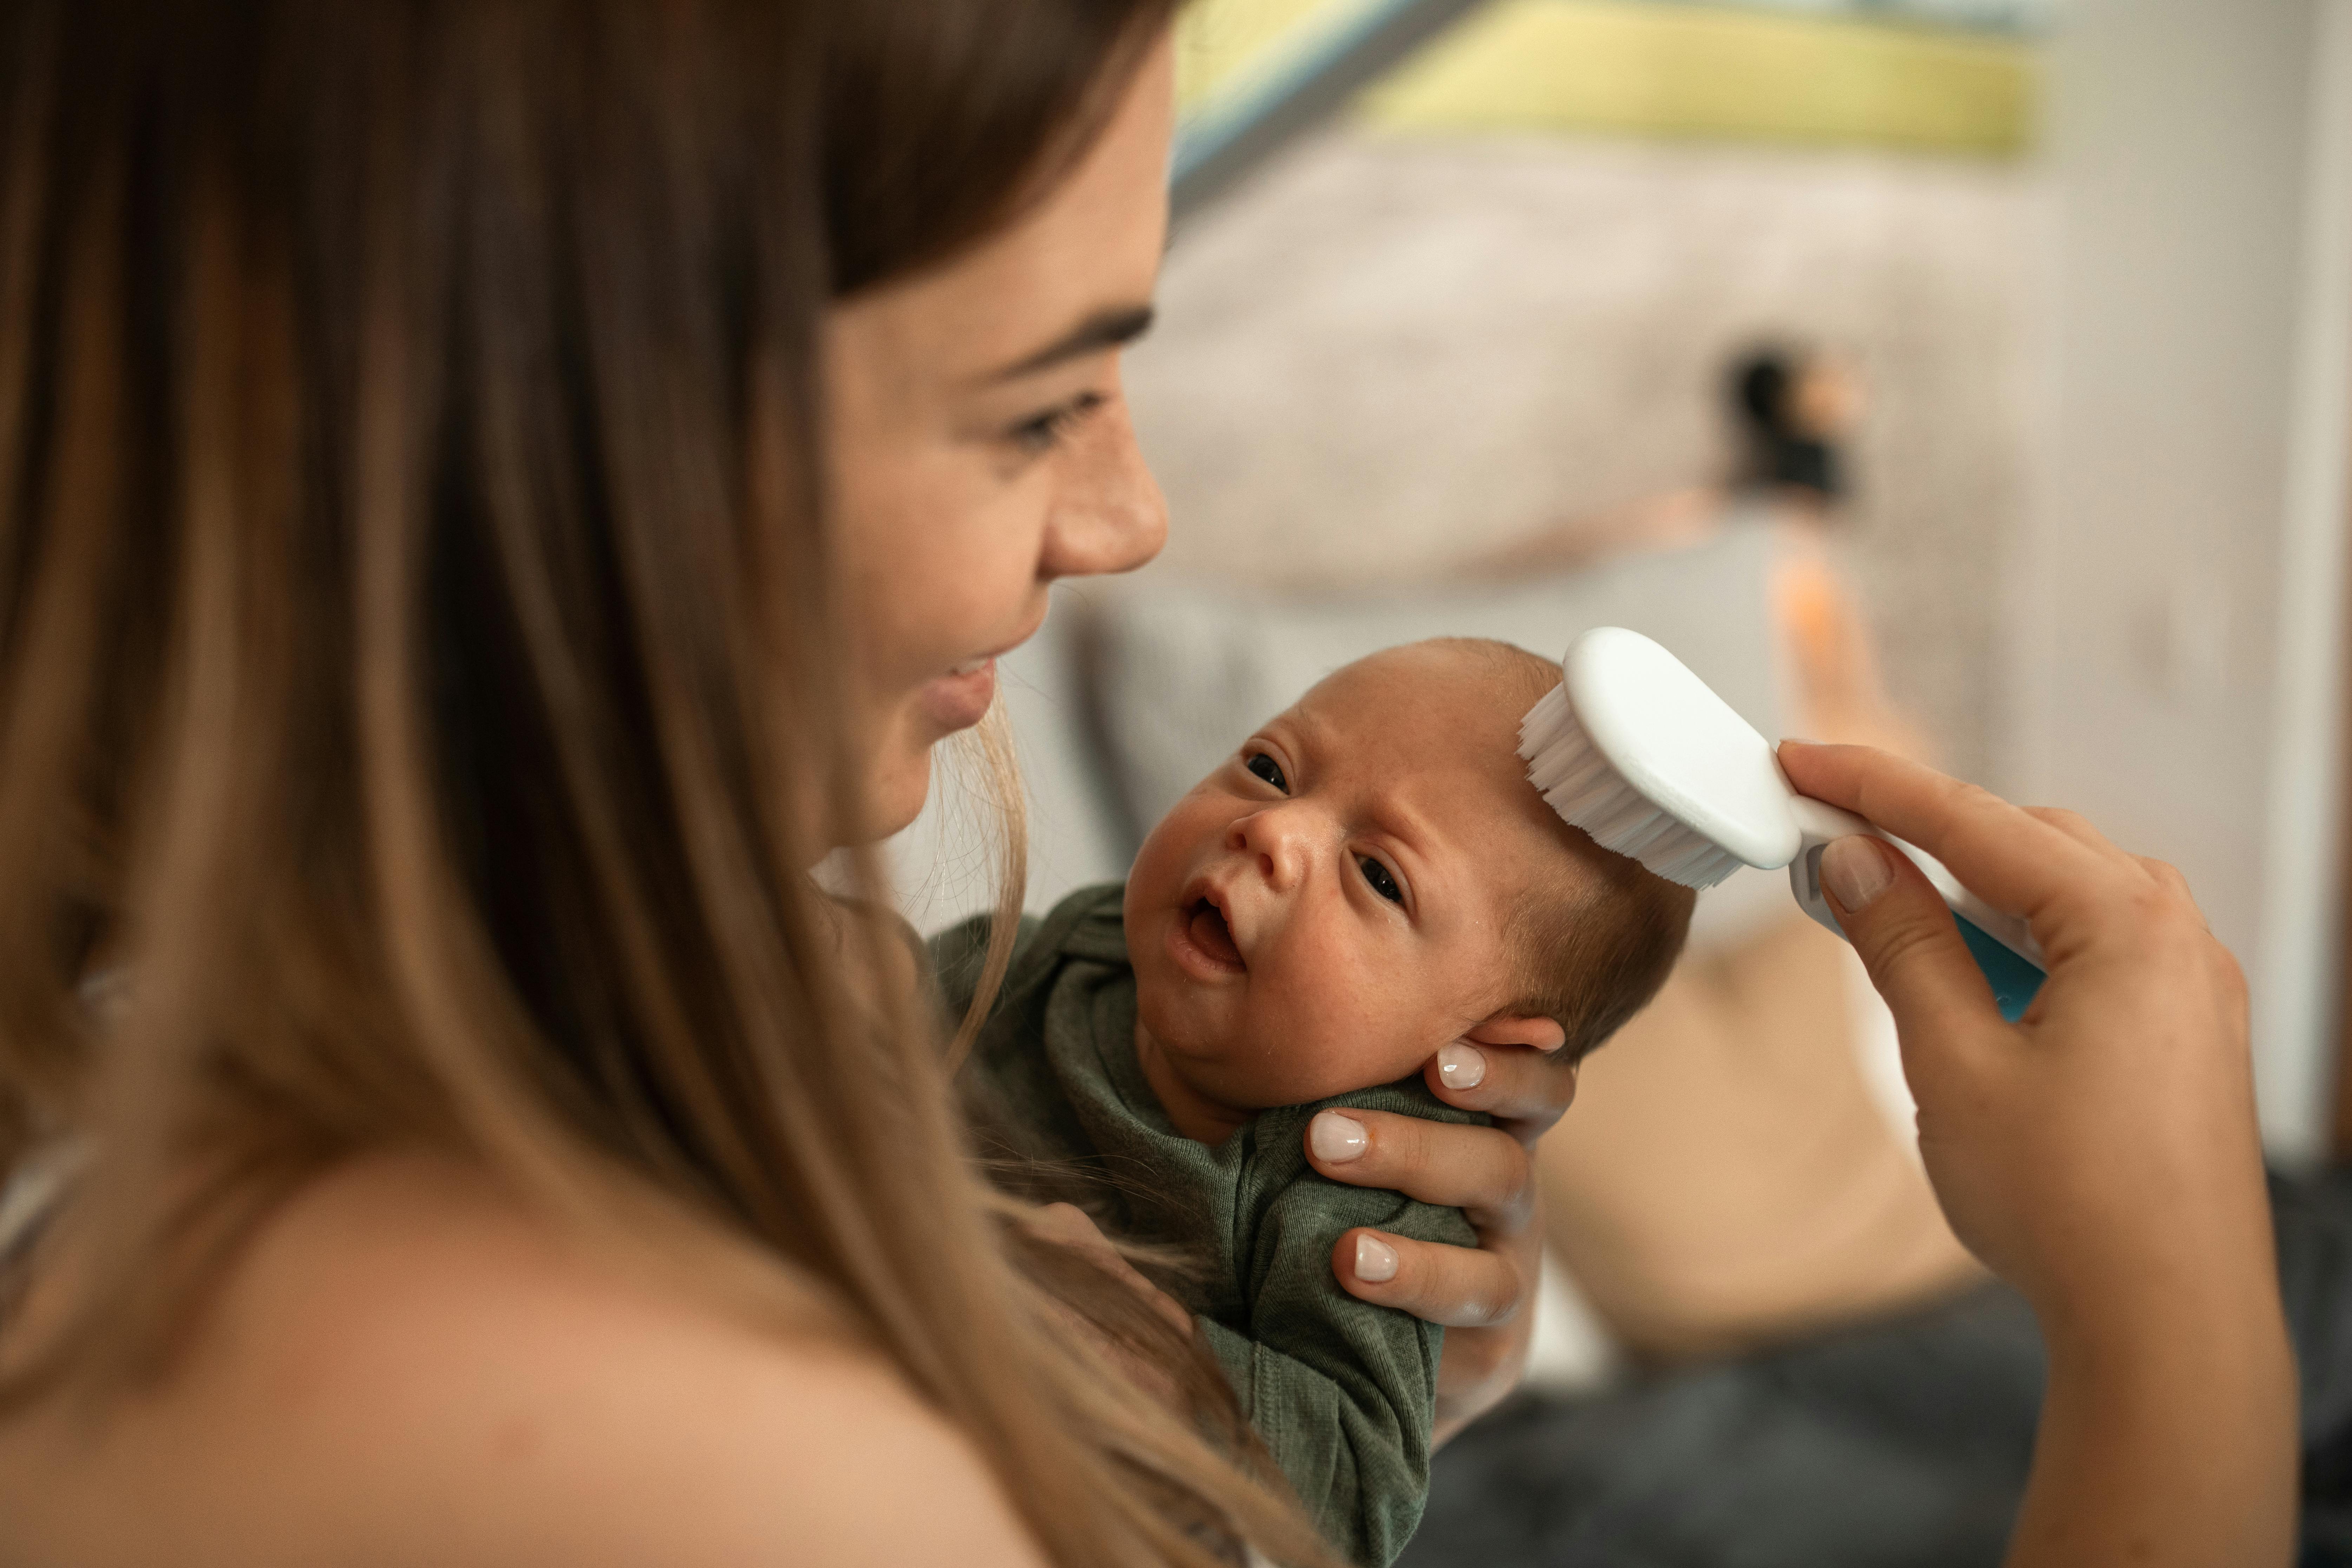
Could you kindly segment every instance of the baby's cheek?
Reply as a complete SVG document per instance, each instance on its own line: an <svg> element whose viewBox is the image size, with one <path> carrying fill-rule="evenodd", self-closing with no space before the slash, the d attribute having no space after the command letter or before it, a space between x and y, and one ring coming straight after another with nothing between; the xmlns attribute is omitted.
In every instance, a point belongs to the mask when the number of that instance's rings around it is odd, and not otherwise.
<svg viewBox="0 0 2352 1568"><path fill-rule="evenodd" d="M1422 1042L1412 1024L1420 1009L1400 1005L1390 985L1373 976L1327 970L1314 980L1283 988L1280 1002L1258 1017L1261 1049L1284 1086L1283 1103L1297 1103L1395 1080L1412 1071L1443 1041Z"/></svg>
<svg viewBox="0 0 2352 1568"><path fill-rule="evenodd" d="M1180 808L1157 825L1142 844L1129 874L1126 903L1128 915L1132 919L1139 910L1172 900L1177 889L1173 885L1185 858L1186 846L1192 836Z"/></svg>

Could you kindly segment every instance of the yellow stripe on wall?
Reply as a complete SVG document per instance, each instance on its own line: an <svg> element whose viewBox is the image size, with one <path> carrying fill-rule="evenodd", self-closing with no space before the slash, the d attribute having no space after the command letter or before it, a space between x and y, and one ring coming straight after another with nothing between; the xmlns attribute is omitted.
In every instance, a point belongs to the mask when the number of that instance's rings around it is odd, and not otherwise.
<svg viewBox="0 0 2352 1568"><path fill-rule="evenodd" d="M2032 140L2037 77L2033 50L2015 40L1878 24L1609 0L1498 0L1367 92L1361 105L1374 123L1402 130L1580 130L1656 136L1853 143L2000 155L2021 153Z"/></svg>
<svg viewBox="0 0 2352 1568"><path fill-rule="evenodd" d="M1213 95L1242 90L1373 9L1375 0L1192 0L1179 15L1176 31L1177 101L1181 110L1190 110Z"/></svg>
<svg viewBox="0 0 2352 1568"><path fill-rule="evenodd" d="M1653 137L1864 145L2011 157L2031 148L2038 119L2039 68L2034 47L2021 40L1923 27L1634 0L1496 0L1364 94L1359 106L1372 124L1406 132L1582 131ZM1255 81L1313 39L1362 13L1364 0L1202 0L1185 14L1180 68L1188 106Z"/></svg>

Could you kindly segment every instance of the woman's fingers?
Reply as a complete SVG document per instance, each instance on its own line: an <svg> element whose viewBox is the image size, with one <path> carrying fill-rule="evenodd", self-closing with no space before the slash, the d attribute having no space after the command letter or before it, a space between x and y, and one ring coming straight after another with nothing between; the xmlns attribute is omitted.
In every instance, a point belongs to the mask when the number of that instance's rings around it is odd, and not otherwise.
<svg viewBox="0 0 2352 1568"><path fill-rule="evenodd" d="M1391 1190L1431 1205L1462 1208L1479 1232L1516 1230L1526 1223L1533 1197L1532 1159L1515 1137L1497 1128L1439 1122L1418 1117L1350 1109L1324 1110L1310 1121L1306 1136L1307 1156L1316 1170L1333 1180L1360 1186Z"/></svg>
<svg viewBox="0 0 2352 1568"><path fill-rule="evenodd" d="M2056 829L2084 847L2102 853L2121 853L2080 814L2065 808L2037 806L2020 807L2026 815Z"/></svg>
<svg viewBox="0 0 2352 1568"><path fill-rule="evenodd" d="M1452 1105L1493 1115L1517 1140L1529 1146L1560 1119L1575 1098L1578 1068L1559 1051L1544 1052L1527 1046L1478 1044L1460 1039L1448 1044L1424 1066L1424 1081L1434 1095Z"/></svg>
<svg viewBox="0 0 2352 1568"><path fill-rule="evenodd" d="M2129 860L2101 839L2096 847L1984 790L1869 747L1786 742L1780 756L1792 784L1804 794L1853 812L1937 857L1968 887L1996 907L2032 918L2044 908L2097 894Z"/></svg>
<svg viewBox="0 0 2352 1568"><path fill-rule="evenodd" d="M2210 936L2210 926L2184 875L2175 867L2167 862L2148 857L2136 857L2137 861L2157 884L2195 914L2200 923Z"/></svg>
<svg viewBox="0 0 2352 1568"><path fill-rule="evenodd" d="M2200 923L2207 923L2184 875L2171 864L2151 857L2133 855L2117 847L2079 814L2059 807L2023 807L2027 815L2055 828L2086 847L2137 866L2162 889L2190 909L2197 910Z"/></svg>
<svg viewBox="0 0 2352 1568"><path fill-rule="evenodd" d="M1528 1298L1528 1284L1514 1258L1507 1254L1416 1240L1360 1227L1345 1232L1334 1247L1331 1265L1341 1287L1360 1299L1407 1311L1425 1321L1457 1329L1489 1328L1512 1318Z"/></svg>
<svg viewBox="0 0 2352 1568"><path fill-rule="evenodd" d="M1483 1330L1457 1329L1446 1334L1441 1362L1432 1438L1433 1447L1442 1447L1466 1426L1515 1391L1528 1361L1534 1313L1523 1311L1509 1321Z"/></svg>
<svg viewBox="0 0 2352 1568"><path fill-rule="evenodd" d="M1857 835L1832 842L1822 851L1821 878L1844 931L1895 1017L1909 1070L1919 1070L1909 1047L1916 1039L1952 1039L1996 1015L1992 993L1941 898L1910 859L1872 836Z"/></svg>
<svg viewBox="0 0 2352 1568"><path fill-rule="evenodd" d="M1531 1153L1509 1130L1371 1111L1328 1110L1312 1119L1306 1134L1309 1162L1327 1177L1353 1184L1392 1190L1425 1203L1461 1208L1479 1236L1476 1248L1416 1241L1360 1228L1341 1237L1330 1258L1335 1278L1352 1294L1448 1327L1439 1370L1434 1441L1441 1442L1508 1394L1527 1356L1533 1318L1520 1310L1529 1302L1541 1255ZM1477 1047L1481 1061L1471 1072L1444 1073L1444 1061L1431 1064L1430 1081L1447 1100L1507 1112L1518 1110L1537 1132L1557 1120L1574 1090L1574 1075L1525 1047Z"/></svg>

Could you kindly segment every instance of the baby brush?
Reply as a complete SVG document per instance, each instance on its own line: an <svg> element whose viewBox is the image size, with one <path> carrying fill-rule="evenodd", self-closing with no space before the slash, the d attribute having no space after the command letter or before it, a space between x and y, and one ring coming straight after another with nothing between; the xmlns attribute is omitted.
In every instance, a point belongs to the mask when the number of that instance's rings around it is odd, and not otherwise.
<svg viewBox="0 0 2352 1568"><path fill-rule="evenodd" d="M1835 839L1862 833L1883 839L1916 864L1945 901L2007 1018L2020 1016L2044 978L2044 958L2023 920L1992 909L1968 890L1936 858L1845 811L1796 793L1780 768L1773 746L1664 647L1631 630L1602 626L1579 637L1562 661L1563 681L1529 710L1521 726L1519 753L1529 763L1529 777L1559 816L1606 848L1633 858L1660 877L1696 889L1710 888L1744 864L1769 870L1787 866L1797 903L1815 921L1843 936L1819 879L1822 849Z"/></svg>

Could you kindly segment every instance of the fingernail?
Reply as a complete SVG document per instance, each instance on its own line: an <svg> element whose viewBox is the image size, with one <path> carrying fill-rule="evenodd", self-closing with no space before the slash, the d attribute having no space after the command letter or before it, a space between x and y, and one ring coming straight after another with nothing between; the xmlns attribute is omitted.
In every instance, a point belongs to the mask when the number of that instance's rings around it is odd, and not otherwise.
<svg viewBox="0 0 2352 1568"><path fill-rule="evenodd" d="M1482 1052L1463 1041L1456 1040L1446 1044L1438 1053L1439 1074L1446 1087L1458 1090L1473 1089L1482 1083L1487 1064Z"/></svg>
<svg viewBox="0 0 2352 1568"><path fill-rule="evenodd" d="M1876 840L1859 834L1833 841L1821 854L1821 881L1843 911L1859 911L1874 901L1892 884L1895 875L1886 849Z"/></svg>
<svg viewBox="0 0 2352 1568"><path fill-rule="evenodd" d="M1385 1282L1393 1279L1397 1272L1399 1260L1396 1249L1371 1235L1361 1235L1357 1239L1354 1271L1360 1281L1370 1283Z"/></svg>
<svg viewBox="0 0 2352 1568"><path fill-rule="evenodd" d="M1325 1111L1313 1118L1309 1131L1310 1147L1317 1157L1329 1163L1346 1163L1360 1157L1368 1146L1368 1135L1362 1123L1335 1111Z"/></svg>

